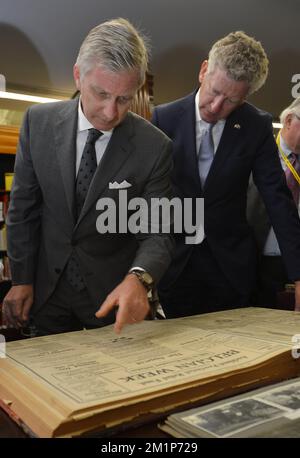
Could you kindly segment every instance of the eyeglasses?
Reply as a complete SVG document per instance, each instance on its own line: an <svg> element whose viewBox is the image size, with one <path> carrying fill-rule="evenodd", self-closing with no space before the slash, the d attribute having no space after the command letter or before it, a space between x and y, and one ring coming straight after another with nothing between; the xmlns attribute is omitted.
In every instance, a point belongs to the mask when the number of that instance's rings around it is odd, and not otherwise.
<svg viewBox="0 0 300 458"><path fill-rule="evenodd" d="M294 116L299 120L300 120L300 117L296 114L294 112Z"/></svg>

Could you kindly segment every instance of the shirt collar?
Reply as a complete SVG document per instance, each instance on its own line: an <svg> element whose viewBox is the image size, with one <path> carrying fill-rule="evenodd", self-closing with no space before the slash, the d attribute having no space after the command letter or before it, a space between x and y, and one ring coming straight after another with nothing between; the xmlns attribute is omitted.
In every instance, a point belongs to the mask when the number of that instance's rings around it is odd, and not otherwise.
<svg viewBox="0 0 300 458"><path fill-rule="evenodd" d="M201 117L199 107L199 97L200 89L199 89L196 94L195 99L195 115L196 123L201 121Z"/></svg>
<svg viewBox="0 0 300 458"><path fill-rule="evenodd" d="M204 125L204 126L208 126L210 124L205 121L201 119L200 108L199 110L200 91L200 87L196 94L195 99L195 117L196 123L200 123ZM226 121L225 119L221 119L215 123L215 126L224 126L224 125Z"/></svg>
<svg viewBox="0 0 300 458"><path fill-rule="evenodd" d="M282 136L280 132L280 146L285 155L288 157L293 153L291 149L288 146Z"/></svg>
<svg viewBox="0 0 300 458"><path fill-rule="evenodd" d="M79 98L78 109L78 124L77 131L80 132L85 131L94 127L85 116L82 109L81 104L81 98ZM113 132L113 129L109 130L111 131L100 131L103 132L103 136L111 136Z"/></svg>

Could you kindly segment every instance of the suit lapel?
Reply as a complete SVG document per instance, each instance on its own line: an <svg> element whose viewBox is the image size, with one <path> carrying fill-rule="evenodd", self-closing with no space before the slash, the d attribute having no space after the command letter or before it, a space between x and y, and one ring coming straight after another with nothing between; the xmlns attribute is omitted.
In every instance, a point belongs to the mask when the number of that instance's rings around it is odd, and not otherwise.
<svg viewBox="0 0 300 458"><path fill-rule="evenodd" d="M114 177L127 160L130 155L133 147L130 139L133 133L131 113L128 113L124 121L120 125L115 128L112 136L101 161L98 166L89 188L88 192L82 211L78 220L79 224L86 214L95 203L99 197L107 188L109 182L113 180Z"/></svg>
<svg viewBox="0 0 300 458"><path fill-rule="evenodd" d="M243 135L243 123L241 120L240 109L237 109L227 118L221 138L213 161L206 180L204 188L206 192L211 186L216 186L216 181L218 181L218 175L221 170L226 167L226 162L230 159L231 155L235 153L235 145L239 144L241 135Z"/></svg>
<svg viewBox="0 0 300 458"><path fill-rule="evenodd" d="M194 195L198 196L201 192L201 184L198 169L198 160L196 148L195 127L195 92L185 99L185 104L182 108L182 113L179 118L179 134L178 139L179 143L185 146L179 150L178 157L175 157L176 167L180 174L180 176L182 171L185 178L185 194L193 196Z"/></svg>
<svg viewBox="0 0 300 458"><path fill-rule="evenodd" d="M59 115L57 121L54 134L57 157L63 181L68 208L72 218L73 223L75 222L74 213L75 184L76 150L76 144L77 122L78 113L77 109L78 105L78 98L69 102L64 106Z"/></svg>

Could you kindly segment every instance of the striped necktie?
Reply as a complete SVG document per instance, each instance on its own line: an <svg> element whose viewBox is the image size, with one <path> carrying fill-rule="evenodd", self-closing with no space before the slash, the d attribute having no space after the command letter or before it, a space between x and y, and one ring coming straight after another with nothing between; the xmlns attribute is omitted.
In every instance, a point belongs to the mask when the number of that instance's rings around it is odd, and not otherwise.
<svg viewBox="0 0 300 458"><path fill-rule="evenodd" d="M289 168L287 167L286 171L285 172L287 184L292 193L295 202L298 207L299 200L299 196L300 186L298 182ZM297 172L299 176L300 174L300 163L295 153L291 153L288 158L291 164Z"/></svg>
<svg viewBox="0 0 300 458"><path fill-rule="evenodd" d="M214 155L214 146L212 134L212 130L215 124L211 123L212 124L208 124L208 127L203 136L201 142L199 150L198 163L199 174L201 183L203 189L210 168L213 161Z"/></svg>

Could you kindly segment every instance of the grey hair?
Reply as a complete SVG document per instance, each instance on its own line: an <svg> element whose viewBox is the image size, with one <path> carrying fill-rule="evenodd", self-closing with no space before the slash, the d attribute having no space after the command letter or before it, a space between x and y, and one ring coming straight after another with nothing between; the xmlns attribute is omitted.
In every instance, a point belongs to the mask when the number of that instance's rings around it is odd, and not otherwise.
<svg viewBox="0 0 300 458"><path fill-rule="evenodd" d="M266 80L268 73L268 67L269 61L265 52L260 42L240 31L236 31L229 34L216 42L211 49L209 53L208 64L208 72L210 73L214 71L216 67L226 71L228 77L236 81L246 81L249 85L249 95L255 92L262 87Z"/></svg>
<svg viewBox="0 0 300 458"><path fill-rule="evenodd" d="M86 73L95 67L101 66L113 72L118 72L126 70L137 70L140 74L140 85L144 84L148 63L148 40L127 20L122 18L118 18L100 24L92 29L84 40L80 48L76 63L80 70L80 78L83 79Z"/></svg>
<svg viewBox="0 0 300 458"><path fill-rule="evenodd" d="M297 116L300 120L300 97L298 97L286 108L284 109L280 115L280 121L283 125L285 122L286 118L289 114L293 114Z"/></svg>

